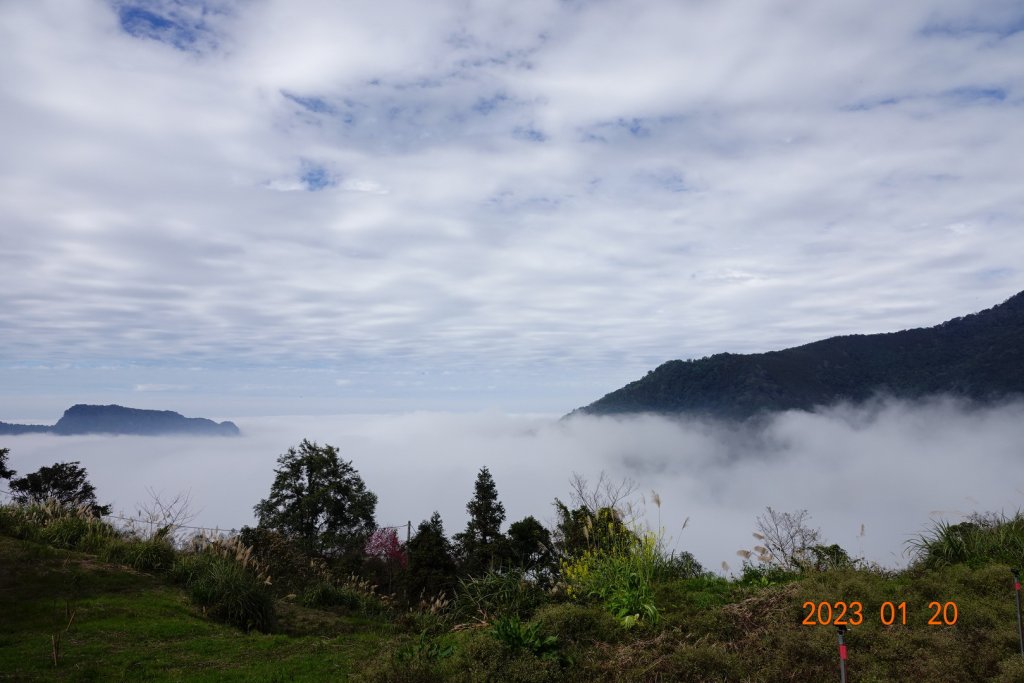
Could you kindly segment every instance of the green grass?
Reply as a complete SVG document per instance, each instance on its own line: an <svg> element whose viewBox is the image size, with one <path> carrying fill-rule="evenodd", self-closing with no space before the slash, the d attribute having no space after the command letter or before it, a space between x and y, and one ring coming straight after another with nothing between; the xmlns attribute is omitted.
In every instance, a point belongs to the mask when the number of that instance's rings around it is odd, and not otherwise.
<svg viewBox="0 0 1024 683"><path fill-rule="evenodd" d="M386 622L322 611L311 612L297 605L285 605L279 612L281 634L248 634L205 617L199 608L191 606L184 593L161 578L99 562L96 557L0 536L0 669L0 680L91 681L304 681L345 680L392 638L394 629ZM64 632L58 665L53 664L51 635ZM74 610L74 619L67 629L69 611Z"/></svg>
<svg viewBox="0 0 1024 683"><path fill-rule="evenodd" d="M1024 682L1024 661L1019 654L1012 578L1009 565L972 556L934 566L924 561L901 573L852 568L797 574L747 572L738 582L711 576L652 581L652 596L662 618L627 629L601 604L579 604L529 588L517 575L489 576L468 583L445 615L425 619L408 613L365 609L324 589L311 596L297 595L274 602L276 622L271 633L248 632L213 619L162 566L166 564L162 549L124 546L134 552L88 554L43 544L37 535L16 539L0 534L0 681L466 681L653 681L762 683L837 680L837 641L834 626L804 626L805 603L860 602L863 621L848 632L850 681L858 683L922 680L941 682ZM930 603L957 603L956 625L929 625ZM907 624L882 625L879 611L883 603L907 604ZM56 543L98 532L69 525L47 540ZM50 637L61 633L61 654L55 667ZM503 615L507 633L497 633L493 623ZM490 627L476 621L483 614L492 615ZM117 556L124 564L104 562Z"/></svg>

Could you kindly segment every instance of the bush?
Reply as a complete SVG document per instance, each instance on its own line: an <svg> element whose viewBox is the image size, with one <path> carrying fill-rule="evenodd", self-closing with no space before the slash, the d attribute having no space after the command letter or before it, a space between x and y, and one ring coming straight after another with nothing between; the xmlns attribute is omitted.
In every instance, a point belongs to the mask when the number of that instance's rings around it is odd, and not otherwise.
<svg viewBox="0 0 1024 683"><path fill-rule="evenodd" d="M273 579L273 590L280 596L292 593L300 593L311 584L319 581L319 574L312 562L312 558L301 549L298 544L290 540L280 532L267 528L246 526L241 529L238 537L240 542L251 549L254 557Z"/></svg>
<svg viewBox="0 0 1024 683"><path fill-rule="evenodd" d="M246 630L271 631L276 619L269 578L251 558L251 552L235 539L224 540L195 539L195 550L178 553L170 571L171 579L185 586L192 602L201 607L206 615Z"/></svg>
<svg viewBox="0 0 1024 683"><path fill-rule="evenodd" d="M797 580L800 576L795 572L777 566L765 564L753 564L744 562L741 575L737 583L741 585L759 588L785 584Z"/></svg>
<svg viewBox="0 0 1024 683"><path fill-rule="evenodd" d="M490 626L490 634L497 640L513 650L521 649L526 650L538 657L557 657L558 649L558 636L541 636L540 631L540 624L525 624L516 616L507 616L496 619Z"/></svg>
<svg viewBox="0 0 1024 683"><path fill-rule="evenodd" d="M702 565L691 553L683 551L678 554L674 552L666 557L660 557L655 566L655 577L659 580L671 580L700 578L708 574Z"/></svg>
<svg viewBox="0 0 1024 683"><path fill-rule="evenodd" d="M170 571L174 565L176 557L175 551L169 540L163 537L157 536L144 540L133 539L129 540L112 540L100 552L100 558L105 561L127 565L139 571Z"/></svg>
<svg viewBox="0 0 1024 683"><path fill-rule="evenodd" d="M94 516L85 508L71 508L63 506L55 501L22 505L8 505L0 507L0 530L14 537L42 543L56 547L91 552L96 552L121 535L116 529Z"/></svg>
<svg viewBox="0 0 1024 683"><path fill-rule="evenodd" d="M635 542L608 550L592 549L572 560L563 562L562 575L568 586L568 595L575 600L597 600L619 619L623 627L630 628L641 622L657 623L660 615L653 598L653 581L655 570L660 560L657 550L656 538L650 533L636 538Z"/></svg>
<svg viewBox="0 0 1024 683"><path fill-rule="evenodd" d="M505 572L492 571L480 576L461 580L452 609L455 617L463 621L476 620L490 621L498 616L507 616L528 617L545 599L544 592L533 582L526 578L522 570L513 570Z"/></svg>
<svg viewBox="0 0 1024 683"><path fill-rule="evenodd" d="M447 680L466 681L487 681L491 683L559 683L566 680L568 672L554 657L538 657L528 651L512 649L485 632L466 633L453 658L444 667L451 672Z"/></svg>
<svg viewBox="0 0 1024 683"><path fill-rule="evenodd" d="M209 553L185 555L175 564L173 575L183 582L193 603L203 608L205 614L211 617L249 631L254 629L265 632L270 631L276 621L273 600L267 585L237 561Z"/></svg>
<svg viewBox="0 0 1024 683"><path fill-rule="evenodd" d="M543 605L535 614L535 619L543 632L555 634L563 641L574 643L587 644L598 642L612 642L621 636L621 629L618 621L605 609L595 606L587 606L570 603Z"/></svg>
<svg viewBox="0 0 1024 683"><path fill-rule="evenodd" d="M310 607L342 607L353 610L359 609L363 602L359 594L345 587L338 587L326 581L321 581L311 585L303 592L301 600L303 605Z"/></svg>
<svg viewBox="0 0 1024 683"><path fill-rule="evenodd" d="M934 523L931 529L924 532L908 544L916 556L916 561L922 567L931 569L962 563L976 568L990 563L1001 563L1013 566L1021 566L1024 562L1024 513L1018 512L1012 517L998 514L974 515L964 522L956 524L940 521Z"/></svg>

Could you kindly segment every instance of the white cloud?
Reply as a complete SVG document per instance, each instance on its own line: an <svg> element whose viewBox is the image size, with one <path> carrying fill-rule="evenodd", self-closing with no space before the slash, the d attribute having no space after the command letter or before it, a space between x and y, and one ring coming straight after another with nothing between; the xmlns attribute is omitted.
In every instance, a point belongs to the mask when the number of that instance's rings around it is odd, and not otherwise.
<svg viewBox="0 0 1024 683"><path fill-rule="evenodd" d="M135 387L135 391L140 392L157 392L180 391L185 391L191 389L190 385L172 384L137 384Z"/></svg>
<svg viewBox="0 0 1024 683"><path fill-rule="evenodd" d="M1022 274L1012 255L1024 251L1023 210L1016 181L1024 171L1020 61L1024 54L1019 6L1012 2L893 6L878 1L784 7L733 2L647 4L530 2L513 10L456 3L223 2L205 16L178 2L146 6L176 24L125 32L111 3L38 1L5 7L0 26L6 58L0 68L0 120L7 153L0 161L0 269L8 274L0 300L0 357L47 364L73 359L260 368L332 364L344 373L369 364L404 370L456 366L479 376L495 365L543 376L534 393L538 401L571 377L597 378L606 391L667 358L779 348L835 334L892 330L934 323L997 303L1022 288ZM589 388L566 396L566 409L596 397ZM543 363L557 363L557 373L536 372Z"/></svg>

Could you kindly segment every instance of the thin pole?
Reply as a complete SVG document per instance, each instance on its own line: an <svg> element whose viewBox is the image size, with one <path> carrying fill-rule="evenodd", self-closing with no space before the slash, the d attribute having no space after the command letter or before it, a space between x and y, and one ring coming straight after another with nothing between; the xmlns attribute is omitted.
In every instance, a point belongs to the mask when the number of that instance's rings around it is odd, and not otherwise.
<svg viewBox="0 0 1024 683"><path fill-rule="evenodd" d="M407 545L410 541L411 537L411 520L407 521Z"/></svg>
<svg viewBox="0 0 1024 683"><path fill-rule="evenodd" d="M837 627L840 659L840 665L841 683L847 683L846 661L847 659L847 649L844 638L847 628L842 625Z"/></svg>
<svg viewBox="0 0 1024 683"><path fill-rule="evenodd" d="M1014 577L1016 609L1021 655L1024 656L1024 625L1022 625L1021 604L1021 582L1020 571L1017 569L1011 569L1012 573Z"/></svg>

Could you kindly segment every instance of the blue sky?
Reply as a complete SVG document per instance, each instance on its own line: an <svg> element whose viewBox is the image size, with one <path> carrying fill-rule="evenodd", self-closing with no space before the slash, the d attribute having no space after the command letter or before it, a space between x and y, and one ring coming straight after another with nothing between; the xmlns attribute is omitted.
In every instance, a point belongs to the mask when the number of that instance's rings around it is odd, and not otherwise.
<svg viewBox="0 0 1024 683"><path fill-rule="evenodd" d="M6 57L0 68L0 419L55 419L70 402L113 402L220 416L431 409L564 413L630 381L667 359L781 348L832 335L919 327L994 305L1023 288L1024 162L1024 9L1018 1L771 3L685 1L636 3L527 1L506 6L471 2L39 1L3 4L0 34Z"/></svg>

